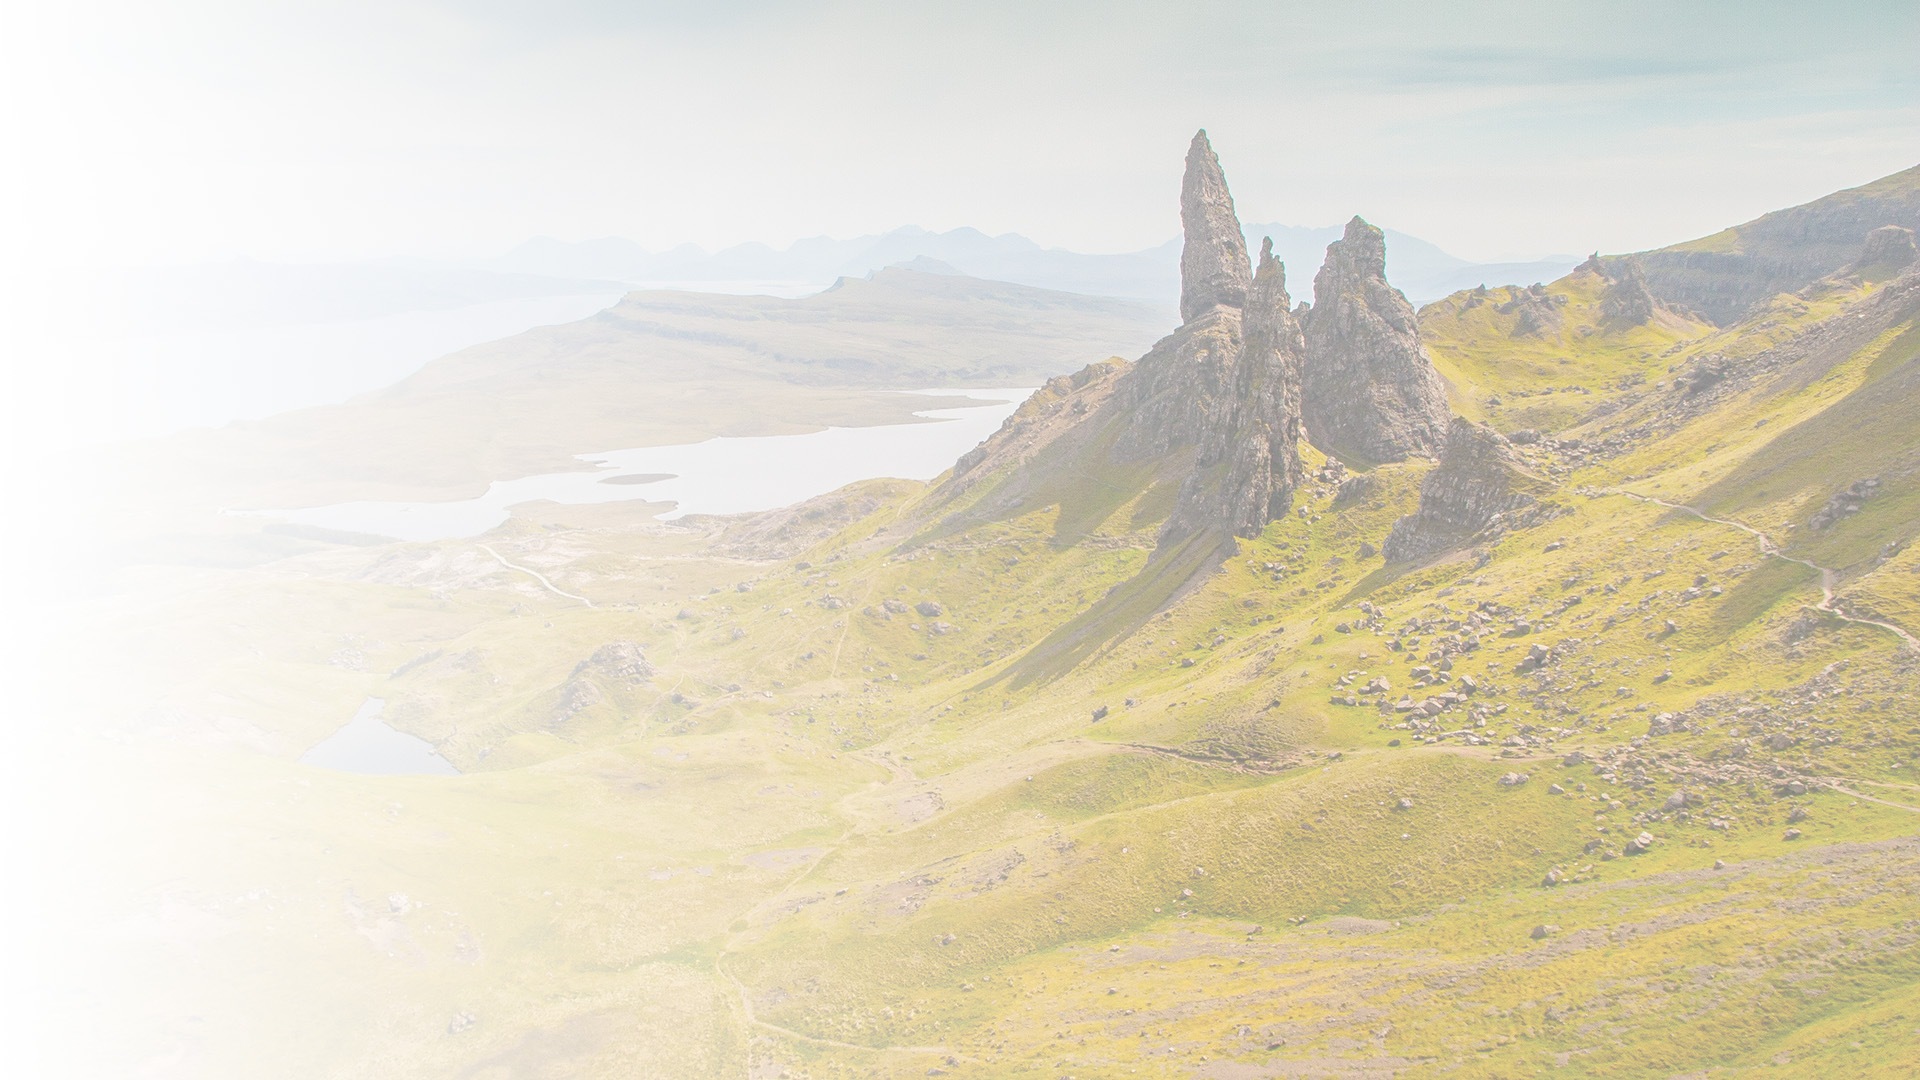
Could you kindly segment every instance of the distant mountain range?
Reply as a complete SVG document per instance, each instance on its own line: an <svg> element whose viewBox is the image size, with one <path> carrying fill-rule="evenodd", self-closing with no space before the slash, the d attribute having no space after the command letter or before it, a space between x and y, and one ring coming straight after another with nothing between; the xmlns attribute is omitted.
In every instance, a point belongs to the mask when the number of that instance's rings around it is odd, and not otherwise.
<svg viewBox="0 0 1920 1080"><path fill-rule="evenodd" d="M1176 237L1157 247L1117 254L1093 254L1043 247L1018 233L992 236L970 227L937 233L912 226L843 240L822 237L800 240L781 251L757 242L711 252L690 244L655 253L630 240L614 237L574 243L545 238L528 241L505 255L478 265L499 272L580 279L611 279L640 283L830 282L838 278L864 276L887 266L939 269L916 260L932 260L964 275L1056 290L1172 304L1178 294L1180 240ZM1478 264L1454 256L1417 237L1388 230L1388 278L1417 305L1480 284L1529 284L1554 280L1572 269L1578 257L1551 257L1534 262ZM1295 295L1311 297L1310 281L1323 260L1326 245L1340 238L1340 224L1317 228L1278 224L1247 225L1249 248L1257 251L1262 237L1273 237L1276 256L1288 265Z"/></svg>

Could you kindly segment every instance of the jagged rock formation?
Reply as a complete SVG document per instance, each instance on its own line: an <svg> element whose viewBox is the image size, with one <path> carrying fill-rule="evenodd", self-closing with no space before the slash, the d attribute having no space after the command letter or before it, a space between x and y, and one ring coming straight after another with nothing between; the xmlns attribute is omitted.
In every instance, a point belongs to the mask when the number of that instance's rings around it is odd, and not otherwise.
<svg viewBox="0 0 1920 1080"><path fill-rule="evenodd" d="M1289 510L1302 470L1297 446L1301 433L1299 380L1304 341L1290 308L1283 265L1272 256L1271 239L1265 241L1241 320L1243 340L1221 393L1211 402L1210 416L1195 454L1193 469L1182 485L1176 507L1162 534L1163 541L1182 538L1213 525L1235 536L1251 537Z"/></svg>
<svg viewBox="0 0 1920 1080"><path fill-rule="evenodd" d="M1558 515L1559 509L1540 500L1552 486L1529 471L1506 438L1493 430L1455 416L1449 430L1446 451L1440 465L1424 478L1418 510L1396 522L1382 548L1387 563L1423 558L1475 542L1485 542L1510 529L1527 527Z"/></svg>
<svg viewBox="0 0 1920 1080"><path fill-rule="evenodd" d="M1606 320L1622 327L1643 325L1652 320L1656 301L1649 288L1644 270L1638 259L1629 257L1618 261L1603 269L1608 281L1601 300L1602 315Z"/></svg>
<svg viewBox="0 0 1920 1080"><path fill-rule="evenodd" d="M1920 255L1916 249L1914 230L1896 225L1878 227L1868 233L1862 252L1851 268L1855 272L1874 270L1895 271L1913 264Z"/></svg>
<svg viewBox="0 0 1920 1080"><path fill-rule="evenodd" d="M1062 490L1061 474L1080 478L1115 469L1134 475L1147 468L1159 482L1179 483L1178 492L1160 533L1163 548L1202 533L1249 537L1289 510L1300 475L1300 375L1305 342L1285 286L1284 268L1265 246L1257 275L1250 270L1242 233L1218 160L1201 130L1190 147L1183 187L1183 324L1130 367L1112 361L1049 383L992 438L961 459L948 486L954 499L991 477L1002 477L966 511L974 517L1014 509L1040 493Z"/></svg>
<svg viewBox="0 0 1920 1080"><path fill-rule="evenodd" d="M595 675L615 685L642 686L657 673L646 655L644 646L630 641L614 641L601 646L588 658L579 662L571 674L575 679L583 674Z"/></svg>
<svg viewBox="0 0 1920 1080"><path fill-rule="evenodd" d="M1516 314L1513 336L1542 338L1559 336L1566 318L1560 309L1565 303L1565 296L1552 294L1542 285L1537 284L1525 288L1509 287L1509 298L1495 308L1503 314Z"/></svg>
<svg viewBox="0 0 1920 1080"><path fill-rule="evenodd" d="M1248 256L1244 237L1218 160L1203 129L1195 134L1187 154L1181 201L1184 242L1181 261L1182 287L1180 310L1183 323L1191 323L1217 304L1237 309L1244 306L1250 285Z"/></svg>
<svg viewBox="0 0 1920 1080"><path fill-rule="evenodd" d="M1864 237L1882 226L1893 225L1920 230L1920 165L1859 187L1838 192L1806 204L1774 212L1711 236L1638 255L1653 295L1670 306L1696 310L1722 326L1732 323L1756 303L1783 292L1796 291L1857 261Z"/></svg>
<svg viewBox="0 0 1920 1080"><path fill-rule="evenodd" d="M1442 382L1420 340L1413 307L1385 278L1385 249L1382 231L1357 217L1348 223L1343 238L1328 247L1326 262L1314 280L1315 300L1304 321L1305 358L1302 385L1302 412L1307 437L1323 451L1338 456L1375 462L1399 461L1414 455L1436 456L1445 444L1449 412Z"/></svg>

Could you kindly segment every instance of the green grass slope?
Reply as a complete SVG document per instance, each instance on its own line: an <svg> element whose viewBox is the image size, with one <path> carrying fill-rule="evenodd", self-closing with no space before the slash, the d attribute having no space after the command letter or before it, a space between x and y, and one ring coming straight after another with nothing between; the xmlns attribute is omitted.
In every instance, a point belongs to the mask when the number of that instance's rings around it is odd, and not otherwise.
<svg viewBox="0 0 1920 1080"><path fill-rule="evenodd" d="M47 987L55 1032L80 1031L50 1074L365 1076L1592 1077L1908 1075L1920 1045L1915 1015L1920 648L1861 613L1915 633L1910 493L1914 280L1838 280L1722 330L1670 313L1643 327L1607 324L1597 275L1575 275L1530 298L1460 295L1428 309L1422 324L1464 410L1542 437L1519 448L1568 513L1481 546L1389 567L1377 549L1417 500L1425 464L1379 466L1349 485L1314 454L1294 512L1221 558L1148 561L1168 502L1153 470L1077 473L1059 466L1107 434L1071 420L1117 367L1048 389L1002 433L1021 453L986 454L941 485L875 481L766 516L658 524L637 507L532 507L483 541L591 606L507 570L469 541L318 549L251 571L156 567L116 582L123 595L48 628L72 664L48 670L68 723L51 745L50 841L111 855L77 869L50 930L70 947ZM298 765L298 755L369 696L461 767L458 778L354 776ZM1875 474L1883 484L1821 529L1806 516ZM1562 318L1515 336L1525 305ZM631 645L644 671L594 660Z"/></svg>

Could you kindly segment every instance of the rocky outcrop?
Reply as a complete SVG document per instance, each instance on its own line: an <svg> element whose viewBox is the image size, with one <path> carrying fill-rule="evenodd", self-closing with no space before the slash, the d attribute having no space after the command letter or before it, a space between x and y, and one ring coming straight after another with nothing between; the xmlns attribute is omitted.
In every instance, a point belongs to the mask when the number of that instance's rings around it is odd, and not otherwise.
<svg viewBox="0 0 1920 1080"><path fill-rule="evenodd" d="M1618 327L1641 326L1652 320L1657 302L1649 289L1644 269L1636 258L1626 258L1607 266L1604 271L1608 281L1601 298L1601 313L1606 321Z"/></svg>
<svg viewBox="0 0 1920 1080"><path fill-rule="evenodd" d="M1162 531L1162 542L1177 540L1212 526L1239 537L1256 537L1268 523L1288 513L1302 472L1298 446L1301 431L1299 381L1304 342L1285 287L1284 266L1272 256L1270 238L1265 242L1240 321L1241 337L1238 352L1212 375L1220 390L1209 400L1207 421L1196 449L1192 470L1182 484L1176 506Z"/></svg>
<svg viewBox="0 0 1920 1080"><path fill-rule="evenodd" d="M591 674L618 686L642 686L657 673L645 653L644 646L630 641L614 641L601 646L588 658L578 662L570 677L577 678L584 674Z"/></svg>
<svg viewBox="0 0 1920 1080"><path fill-rule="evenodd" d="M1895 225L1888 225L1873 230L1867 235L1866 242L1859 257L1850 269L1856 273L1875 271L1886 272L1897 271L1913 264L1920 256L1915 243L1914 230Z"/></svg>
<svg viewBox="0 0 1920 1080"><path fill-rule="evenodd" d="M1423 481L1418 510L1396 522L1382 548L1388 563L1419 559L1475 543L1489 542L1510 529L1528 527L1556 516L1561 510L1540 500L1551 486L1528 470L1507 439L1494 430L1457 417L1451 422L1444 459Z"/></svg>
<svg viewBox="0 0 1920 1080"><path fill-rule="evenodd" d="M1357 217L1348 223L1343 238L1328 247L1326 262L1314 280L1315 301L1304 319L1304 366L1302 380L1302 414L1306 433L1313 444L1329 454L1358 461L1385 462L1438 454L1445 443L1449 413L1442 381L1420 339L1413 307L1385 278L1385 246L1382 231Z"/></svg>
<svg viewBox="0 0 1920 1080"><path fill-rule="evenodd" d="M1507 300L1495 307L1499 313L1515 315L1513 337L1557 338L1564 327L1565 318L1561 310L1565 303L1565 296L1550 293L1543 285L1537 284L1525 288L1509 287Z"/></svg>
<svg viewBox="0 0 1920 1080"><path fill-rule="evenodd" d="M1203 129L1195 134L1187 154L1181 204L1184 240L1181 262L1182 285L1180 311L1183 323L1191 323L1217 304L1238 310L1244 306L1250 286L1248 251L1219 162Z"/></svg>

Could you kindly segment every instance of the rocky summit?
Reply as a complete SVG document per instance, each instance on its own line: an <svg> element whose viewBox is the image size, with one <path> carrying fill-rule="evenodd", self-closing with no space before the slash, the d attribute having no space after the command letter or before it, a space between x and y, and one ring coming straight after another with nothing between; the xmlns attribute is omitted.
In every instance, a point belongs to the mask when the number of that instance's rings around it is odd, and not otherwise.
<svg viewBox="0 0 1920 1080"><path fill-rule="evenodd" d="M1191 322L1216 305L1239 309L1245 304L1250 286L1248 251L1220 163L1203 129L1195 134L1188 150L1181 201L1184 242L1181 261L1182 281L1180 311L1183 322Z"/></svg>
<svg viewBox="0 0 1920 1080"><path fill-rule="evenodd" d="M1412 307L1386 280L1383 232L1356 216L1329 251L1315 282L1316 305L1293 309L1283 264L1273 257L1270 238L1251 273L1240 226L1220 163L1202 129L1189 145L1183 186L1182 325L1114 381L1096 411L1085 398L1075 404L1086 424L1112 428L1106 438L1077 440L1111 466L1158 464L1179 474L1177 498L1159 533L1163 550L1205 533L1218 540L1251 537L1289 511L1302 476L1299 445L1304 436L1327 454L1366 464L1437 455L1445 445L1449 413L1443 383L1422 343ZM1019 427L1014 419L998 438L1034 447L1032 426ZM961 464L1006 456L992 441Z"/></svg>
<svg viewBox="0 0 1920 1080"><path fill-rule="evenodd" d="M1218 158L1201 130L1189 149L1183 186L1183 324L1122 372L1103 364L1048 385L1040 397L1048 406L1017 412L994 437L962 459L951 483L959 491L994 464L1017 459L1027 466L966 513L1023 505L1031 495L1061 483L1061 472L1074 476L1127 474L1133 484L1150 475L1175 494L1159 534L1163 550L1204 535L1203 549L1216 549L1233 537L1250 537L1289 510L1300 475L1300 390L1305 341L1287 292L1284 267L1264 244L1257 272L1250 269L1241 230Z"/></svg>
<svg viewBox="0 0 1920 1080"><path fill-rule="evenodd" d="M1326 261L1314 281L1315 300L1304 320L1306 354L1302 386L1303 421L1308 438L1324 452L1357 462L1395 462L1418 456L1435 457L1445 444L1449 414L1445 388L1422 341L1412 305L1385 279L1385 245L1383 231L1356 216L1348 223L1343 238L1328 247Z"/></svg>

